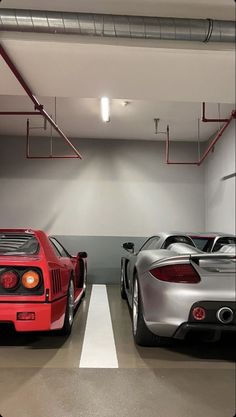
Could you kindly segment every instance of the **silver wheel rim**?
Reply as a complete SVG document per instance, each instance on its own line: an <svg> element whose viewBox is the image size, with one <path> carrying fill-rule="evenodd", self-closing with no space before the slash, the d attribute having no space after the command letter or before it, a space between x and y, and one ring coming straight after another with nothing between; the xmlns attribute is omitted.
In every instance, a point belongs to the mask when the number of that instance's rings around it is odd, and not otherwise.
<svg viewBox="0 0 236 417"><path fill-rule="evenodd" d="M135 279L133 291L133 314L133 330L135 335L137 331L138 311L138 307L139 309L138 302L138 284L137 279Z"/></svg>
<svg viewBox="0 0 236 417"><path fill-rule="evenodd" d="M74 285L72 281L70 282L68 298L69 305L68 303L69 317L69 325L71 326L73 322L74 314Z"/></svg>

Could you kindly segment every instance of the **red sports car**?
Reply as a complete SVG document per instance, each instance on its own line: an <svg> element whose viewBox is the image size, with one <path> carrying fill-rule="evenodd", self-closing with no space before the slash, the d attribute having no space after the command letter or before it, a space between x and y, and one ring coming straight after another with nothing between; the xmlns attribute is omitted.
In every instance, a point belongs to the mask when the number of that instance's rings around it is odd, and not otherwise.
<svg viewBox="0 0 236 417"><path fill-rule="evenodd" d="M56 238L47 236L43 231L20 229L0 229L0 323L13 323L17 331L47 331L61 329L63 334L69 334L73 325L74 309L85 294L86 286L87 252L79 252L77 256L71 256Z"/></svg>

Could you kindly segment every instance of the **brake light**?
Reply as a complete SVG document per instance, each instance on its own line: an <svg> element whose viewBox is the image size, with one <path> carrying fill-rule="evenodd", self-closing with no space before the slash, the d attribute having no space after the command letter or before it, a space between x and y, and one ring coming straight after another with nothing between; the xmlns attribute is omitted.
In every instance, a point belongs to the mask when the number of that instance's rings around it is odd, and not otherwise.
<svg viewBox="0 0 236 417"><path fill-rule="evenodd" d="M171 265L154 268L155 269L150 270L151 275L160 280L163 281L167 282L193 284L198 283L200 282L200 278L198 274L191 264L174 264L176 265Z"/></svg>
<svg viewBox="0 0 236 417"><path fill-rule="evenodd" d="M39 274L36 271L30 270L26 272L25 272L22 277L22 284L25 288L29 289L33 289L37 287L38 286L40 282L40 278Z"/></svg>
<svg viewBox="0 0 236 417"><path fill-rule="evenodd" d="M19 279L18 274L14 271L6 271L2 273L0 277L0 282L3 288L6 289L13 289L17 286Z"/></svg>

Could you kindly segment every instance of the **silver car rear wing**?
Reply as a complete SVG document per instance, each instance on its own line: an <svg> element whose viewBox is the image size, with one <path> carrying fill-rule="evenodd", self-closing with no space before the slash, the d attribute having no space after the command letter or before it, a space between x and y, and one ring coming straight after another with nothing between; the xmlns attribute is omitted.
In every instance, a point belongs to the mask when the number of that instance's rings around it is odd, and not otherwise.
<svg viewBox="0 0 236 417"><path fill-rule="evenodd" d="M211 261L215 262L220 261L235 261L236 259L235 254L223 253L205 254L207 253L195 253L197 254L192 254L176 255L159 259L159 260L154 262L153 264L167 264L180 263L182 262L187 263L192 261L193 262L198 265L199 265L200 261Z"/></svg>

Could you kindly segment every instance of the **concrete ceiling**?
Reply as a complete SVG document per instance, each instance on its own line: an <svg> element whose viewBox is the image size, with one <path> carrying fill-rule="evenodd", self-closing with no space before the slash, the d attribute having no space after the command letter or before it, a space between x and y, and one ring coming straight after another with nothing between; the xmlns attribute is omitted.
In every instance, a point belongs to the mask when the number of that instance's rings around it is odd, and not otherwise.
<svg viewBox="0 0 236 417"><path fill-rule="evenodd" d="M200 116L201 101L208 102L207 110L209 117L218 117L218 103L222 103L220 109L223 117L228 116L233 108L235 99L235 84L234 49L225 45L221 45L144 41L111 40L107 39L101 41L77 36L1 33L1 41L12 59L48 112L54 114L54 97L57 97L57 122L68 136L81 138L142 139L149 140L164 139L163 135L156 136L154 132L154 117L160 118L160 129L164 130L168 122L170 126L172 140L197 140L197 120ZM121 1L69 0L66 4L66 11L95 12L129 14L137 14L184 17L233 19L234 5L231 0L224 0L224 7L221 0L182 1L134 0ZM0 110L33 110L32 105L4 62L0 59ZM65 2L57 0L18 1L2 0L1 7L31 8L53 10L65 10ZM25 117L0 117L0 135L25 135ZM111 112L111 122L105 125L101 122L99 114L99 97L107 95L112 99ZM201 140L206 140L217 128L216 124L201 124ZM124 100L131 102L127 107L121 106ZM36 124L35 117L30 123Z"/></svg>
<svg viewBox="0 0 236 417"><path fill-rule="evenodd" d="M108 13L115 14L147 15L152 16L163 16L202 18L207 18L233 20L235 12L235 6L233 0L146 0L65 0L9 0L2 0L1 7L10 8L44 10L52 10L78 12Z"/></svg>

